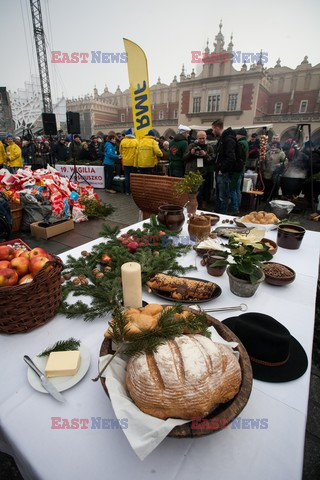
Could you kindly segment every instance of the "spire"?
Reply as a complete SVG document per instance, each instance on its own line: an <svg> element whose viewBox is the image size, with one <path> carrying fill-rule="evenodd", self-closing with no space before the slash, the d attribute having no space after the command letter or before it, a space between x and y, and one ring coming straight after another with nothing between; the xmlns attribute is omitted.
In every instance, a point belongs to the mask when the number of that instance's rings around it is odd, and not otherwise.
<svg viewBox="0 0 320 480"><path fill-rule="evenodd" d="M222 50L223 52L224 44L224 37L221 31L222 25L222 20L220 20L219 28L219 32L215 37L216 42L214 42L214 51L220 53Z"/></svg>
<svg viewBox="0 0 320 480"><path fill-rule="evenodd" d="M262 48L260 51L259 59L257 63L257 65L263 65L262 60Z"/></svg>
<svg viewBox="0 0 320 480"><path fill-rule="evenodd" d="M159 75L158 79L157 84L161 84L161 80Z"/></svg>
<svg viewBox="0 0 320 480"><path fill-rule="evenodd" d="M207 41L206 45L207 45L205 49L204 50L205 54L209 55L210 53L209 43L209 39L207 39Z"/></svg>
<svg viewBox="0 0 320 480"><path fill-rule="evenodd" d="M184 63L182 66L182 70L180 76L180 81L184 80L186 77L184 67Z"/></svg>
<svg viewBox="0 0 320 480"><path fill-rule="evenodd" d="M105 85L104 92L107 93L108 92L108 88L106 83Z"/></svg>
<svg viewBox="0 0 320 480"><path fill-rule="evenodd" d="M195 78L195 72L193 67L191 74L191 78Z"/></svg>
<svg viewBox="0 0 320 480"><path fill-rule="evenodd" d="M173 83L177 83L177 77L175 74L172 82L172 83L175 82Z"/></svg>
<svg viewBox="0 0 320 480"><path fill-rule="evenodd" d="M231 33L230 41L228 45L228 51L232 51L233 49L234 44L233 43L233 33Z"/></svg>
<svg viewBox="0 0 320 480"><path fill-rule="evenodd" d="M279 57L274 68L277 68L281 67L281 61Z"/></svg>
<svg viewBox="0 0 320 480"><path fill-rule="evenodd" d="M117 88L116 93L122 93L120 87L120 85L118 85Z"/></svg>

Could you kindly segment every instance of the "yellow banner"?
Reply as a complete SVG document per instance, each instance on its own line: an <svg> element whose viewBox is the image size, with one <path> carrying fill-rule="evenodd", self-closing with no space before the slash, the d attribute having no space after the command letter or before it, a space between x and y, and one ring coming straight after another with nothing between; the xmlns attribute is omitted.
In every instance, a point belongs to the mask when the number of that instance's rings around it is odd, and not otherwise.
<svg viewBox="0 0 320 480"><path fill-rule="evenodd" d="M152 117L150 97L148 73L147 60L144 51L135 43L127 39L123 39L128 59L128 71L132 104L132 111L134 124L135 134L137 138L140 138L148 133L149 130L152 129Z"/></svg>

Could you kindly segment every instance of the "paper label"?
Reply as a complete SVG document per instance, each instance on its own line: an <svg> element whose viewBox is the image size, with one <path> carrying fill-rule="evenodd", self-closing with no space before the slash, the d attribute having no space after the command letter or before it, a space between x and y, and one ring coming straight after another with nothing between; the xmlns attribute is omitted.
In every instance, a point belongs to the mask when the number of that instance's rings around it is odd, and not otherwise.
<svg viewBox="0 0 320 480"><path fill-rule="evenodd" d="M203 158L197 158L197 167L199 168L203 167Z"/></svg>

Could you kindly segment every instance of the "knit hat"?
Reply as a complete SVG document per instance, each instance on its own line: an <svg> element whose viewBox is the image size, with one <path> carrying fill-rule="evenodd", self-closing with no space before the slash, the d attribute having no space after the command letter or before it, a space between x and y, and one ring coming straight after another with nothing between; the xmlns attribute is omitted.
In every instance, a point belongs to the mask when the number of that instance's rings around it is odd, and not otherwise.
<svg viewBox="0 0 320 480"><path fill-rule="evenodd" d="M132 128L129 128L129 129L125 131L125 135L132 135L133 133Z"/></svg>
<svg viewBox="0 0 320 480"><path fill-rule="evenodd" d="M155 137L156 135L154 131L153 130L149 130L149 133L148 131L147 136L151 136Z"/></svg>
<svg viewBox="0 0 320 480"><path fill-rule="evenodd" d="M247 136L247 131L243 126L242 128L238 130L237 134L243 136Z"/></svg>
<svg viewBox="0 0 320 480"><path fill-rule="evenodd" d="M6 139L11 138L13 138L13 135L11 134L7 134L6 137Z"/></svg>
<svg viewBox="0 0 320 480"><path fill-rule="evenodd" d="M192 130L187 126L183 126L185 125L180 124L178 128L179 133L189 132Z"/></svg>

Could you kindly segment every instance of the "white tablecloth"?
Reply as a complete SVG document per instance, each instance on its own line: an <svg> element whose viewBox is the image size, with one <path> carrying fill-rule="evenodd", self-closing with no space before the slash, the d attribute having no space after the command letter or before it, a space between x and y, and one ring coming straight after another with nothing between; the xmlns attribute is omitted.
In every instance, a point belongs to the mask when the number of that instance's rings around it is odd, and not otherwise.
<svg viewBox="0 0 320 480"><path fill-rule="evenodd" d="M308 370L303 377L291 382L274 384L254 380L252 393L247 405L240 415L242 419L267 419L268 429L229 428L208 436L195 439L167 439L142 462L135 455L121 429L91 429L92 418L115 419L111 404L100 384L90 381L97 374L98 356L108 318L100 318L92 322L84 322L82 318L68 319L59 314L46 325L26 334L0 335L1 368L0 373L0 449L14 455L25 479L40 480L51 480L73 478L86 479L110 478L138 480L211 478L264 479L300 479L303 465L303 452L309 388L316 288L318 274L320 238L319 233L307 231L300 249L291 251L279 248L274 260L292 267L296 272L296 281L287 287L274 287L263 283L253 297L248 299L237 297L229 291L227 274L213 280L222 287L222 296L204 305L208 308L230 306L246 302L250 311L257 311L271 315L284 324L305 348L310 362ZM24 354L34 355L54 341L71 336L78 337L91 353L91 364L85 379L63 394L67 401L62 405L49 396L33 390L27 380L27 368L22 358ZM88 428L70 429L52 429L52 417L71 420L75 418L88 420ZM183 265L193 264L199 269L191 274L212 280L200 263L200 258L191 252L180 260ZM68 253L77 257L85 247L88 251L91 246L104 240L99 239L60 255L65 260ZM144 290L144 300L154 302L159 301ZM222 312L214 316L220 320L229 317L230 313ZM267 237L276 240L276 232L268 232Z"/></svg>

